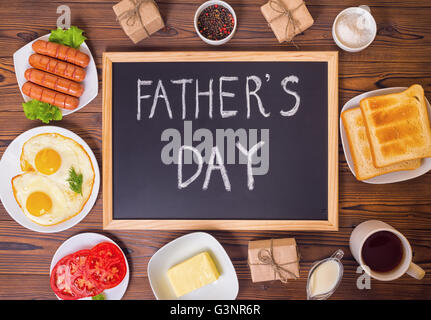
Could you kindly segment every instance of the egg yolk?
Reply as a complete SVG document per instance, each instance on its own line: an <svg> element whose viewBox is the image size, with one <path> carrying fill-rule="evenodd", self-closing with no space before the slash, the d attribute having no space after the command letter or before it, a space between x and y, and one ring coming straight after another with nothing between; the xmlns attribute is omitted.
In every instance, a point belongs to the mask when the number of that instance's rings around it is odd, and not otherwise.
<svg viewBox="0 0 431 320"><path fill-rule="evenodd" d="M47 149L43 149L38 152L35 158L35 165L37 170L43 174L48 175L50 175L56 172L59 168L61 164L61 158L59 154L54 150L50 148L45 148Z"/></svg>
<svg viewBox="0 0 431 320"><path fill-rule="evenodd" d="M33 192L27 199L26 203L26 207L29 213L34 216L41 216L46 213L49 212L52 207L52 201L51 199L46 193L37 191L39 192Z"/></svg>

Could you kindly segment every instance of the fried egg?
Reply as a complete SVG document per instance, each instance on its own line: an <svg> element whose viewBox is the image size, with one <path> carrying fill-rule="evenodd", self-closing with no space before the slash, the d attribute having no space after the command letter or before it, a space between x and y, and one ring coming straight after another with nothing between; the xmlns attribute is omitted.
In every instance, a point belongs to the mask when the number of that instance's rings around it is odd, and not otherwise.
<svg viewBox="0 0 431 320"><path fill-rule="evenodd" d="M91 195L94 182L95 173L89 156L83 147L72 139L56 133L44 133L33 137L24 143L20 160L21 169L26 173L13 178L12 182L15 198L27 217L33 221L42 225L53 225L71 218L80 212ZM71 185L70 180L72 170L78 175L82 175L82 187L79 191Z"/></svg>
<svg viewBox="0 0 431 320"><path fill-rule="evenodd" d="M41 225L52 225L67 219L69 215L68 201L67 200L63 190L54 182L45 176L33 172L29 172L13 177L12 184L15 197L19 205L29 219Z"/></svg>

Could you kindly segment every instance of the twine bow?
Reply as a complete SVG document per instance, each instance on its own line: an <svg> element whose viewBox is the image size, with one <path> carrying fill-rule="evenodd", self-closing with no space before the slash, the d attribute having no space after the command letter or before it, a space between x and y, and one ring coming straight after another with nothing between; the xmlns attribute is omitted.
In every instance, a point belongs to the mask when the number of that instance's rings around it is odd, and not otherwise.
<svg viewBox="0 0 431 320"><path fill-rule="evenodd" d="M296 280L298 278L295 274L283 266L285 266L299 262L300 257L297 251L297 260L285 263L276 263L273 252L273 239L271 239L270 248L268 249L264 248L259 250L258 255L258 259L261 263L252 264L249 262L249 266L256 265L270 265L274 272L274 279L276 279L277 274L282 283L287 283L289 275Z"/></svg>
<svg viewBox="0 0 431 320"><path fill-rule="evenodd" d="M304 1L301 2L298 6L293 9L287 9L285 5L280 1L270 0L268 5L272 8L271 9L280 14L271 20L270 19L269 24L273 22L275 20L283 16L287 16L288 20L288 22L286 25L285 36L287 41L290 41L298 50L298 47L293 40L293 39L296 34L296 30L300 28L299 27L298 21L294 18L294 12L300 8L301 7L305 5ZM289 26L291 23L293 27L293 31L289 37Z"/></svg>
<svg viewBox="0 0 431 320"><path fill-rule="evenodd" d="M142 20L140 13L139 13L141 5L149 1L154 2L153 0L128 0L133 3L133 8L132 8L121 13L117 18L117 20L122 20L127 19L125 23L129 26L133 26L136 24L137 20L139 21L147 36L149 38L150 34L145 26L145 25Z"/></svg>

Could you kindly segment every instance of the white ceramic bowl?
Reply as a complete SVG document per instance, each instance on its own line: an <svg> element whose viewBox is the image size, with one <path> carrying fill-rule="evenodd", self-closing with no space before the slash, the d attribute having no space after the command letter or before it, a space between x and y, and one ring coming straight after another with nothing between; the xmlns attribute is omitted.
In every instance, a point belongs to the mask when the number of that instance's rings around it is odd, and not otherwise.
<svg viewBox="0 0 431 320"><path fill-rule="evenodd" d="M235 12L233 8L227 3L223 1L215 0L209 0L211 1L207 1L200 6L197 10L195 14L194 21L194 25L196 32L201 39L208 44L213 45L221 45L229 41L233 36L236 30L238 21L237 22L237 17ZM230 35L229 34L226 38L219 40L212 40L208 39L201 35L197 26L197 22L201 12L212 5L219 5L224 7L229 10L232 15L233 15L234 21L234 26L232 31Z"/></svg>
<svg viewBox="0 0 431 320"><path fill-rule="evenodd" d="M220 243L214 237L207 233L201 232L194 232L178 238L170 242L157 251L152 257L149 262L147 271L150 284L155 297L159 300L235 300L239 290L239 285L235 269L228 255ZM213 259L220 274L220 276L216 281L177 298L167 276L167 271L175 265L203 251L208 251Z"/></svg>
<svg viewBox="0 0 431 320"><path fill-rule="evenodd" d="M358 52L363 50L369 46L374 40L377 32L377 27L376 22L374 18L371 13L371 11L369 7L365 5L363 5L356 7L351 7L347 8L340 12L334 20L332 27L332 35L334 40L338 47L348 52ZM359 12L367 15L371 22L372 26L371 25L373 35L370 39L364 46L358 47L349 47L343 44L338 38L336 31L336 26L340 17L349 12Z"/></svg>

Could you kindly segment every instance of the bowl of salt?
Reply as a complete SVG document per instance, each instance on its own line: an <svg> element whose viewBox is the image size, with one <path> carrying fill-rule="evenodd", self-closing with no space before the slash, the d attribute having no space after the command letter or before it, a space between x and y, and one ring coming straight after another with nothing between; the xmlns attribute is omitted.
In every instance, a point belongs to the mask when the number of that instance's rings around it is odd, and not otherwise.
<svg viewBox="0 0 431 320"><path fill-rule="evenodd" d="M341 260L345 252L339 249L330 257L326 259L315 262L310 269L307 282L307 300L323 300L327 299L335 292L341 281L344 269Z"/></svg>

